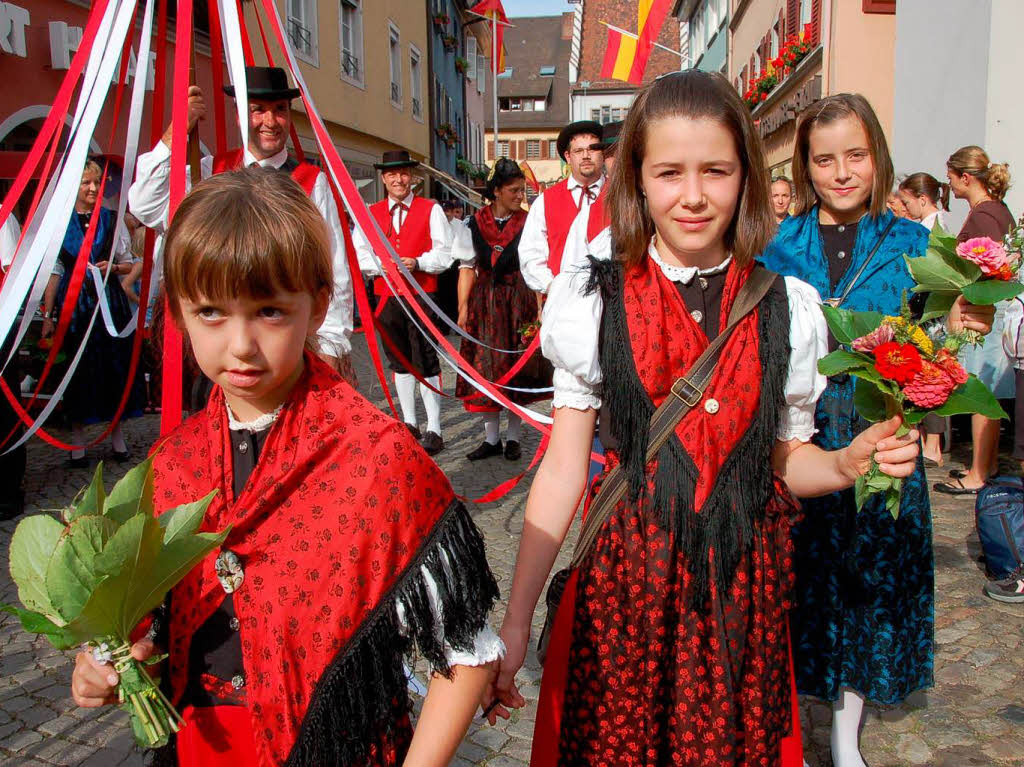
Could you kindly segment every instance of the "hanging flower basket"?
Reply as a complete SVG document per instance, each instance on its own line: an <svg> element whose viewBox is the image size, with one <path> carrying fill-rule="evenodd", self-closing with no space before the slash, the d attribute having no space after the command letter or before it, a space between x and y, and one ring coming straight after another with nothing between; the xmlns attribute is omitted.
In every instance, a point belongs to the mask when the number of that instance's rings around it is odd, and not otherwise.
<svg viewBox="0 0 1024 767"><path fill-rule="evenodd" d="M457 57L455 61L455 68L459 73L464 75L468 71L469 65L469 61L466 59L461 57Z"/></svg>
<svg viewBox="0 0 1024 767"><path fill-rule="evenodd" d="M445 35L442 39L443 45L446 50L450 51L455 50L458 43L458 38L452 35Z"/></svg>
<svg viewBox="0 0 1024 767"><path fill-rule="evenodd" d="M437 14L432 17L433 25L438 28L443 28L447 26L450 22L450 17L446 14Z"/></svg>
<svg viewBox="0 0 1024 767"><path fill-rule="evenodd" d="M459 142L457 131L451 124L446 123L438 126L435 130L436 134L447 147L454 148Z"/></svg>

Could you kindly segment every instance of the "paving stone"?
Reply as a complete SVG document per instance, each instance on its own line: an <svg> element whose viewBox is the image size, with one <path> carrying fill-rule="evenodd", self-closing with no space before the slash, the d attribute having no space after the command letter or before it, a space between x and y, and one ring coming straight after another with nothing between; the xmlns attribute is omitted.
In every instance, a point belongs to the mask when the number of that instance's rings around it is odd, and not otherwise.
<svg viewBox="0 0 1024 767"><path fill-rule="evenodd" d="M57 714L53 711L40 705L37 705L33 707L22 711L17 714L18 719L28 726L34 728L39 728L39 726L56 718Z"/></svg>

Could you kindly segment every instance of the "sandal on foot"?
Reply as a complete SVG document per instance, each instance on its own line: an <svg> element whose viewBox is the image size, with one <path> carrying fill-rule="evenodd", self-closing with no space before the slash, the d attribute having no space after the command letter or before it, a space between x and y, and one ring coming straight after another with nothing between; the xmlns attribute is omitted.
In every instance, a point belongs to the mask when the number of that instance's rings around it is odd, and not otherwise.
<svg viewBox="0 0 1024 767"><path fill-rule="evenodd" d="M953 478L953 482L941 482L933 484L933 489L938 492L951 495L977 495L979 488L969 488L963 485L962 478Z"/></svg>

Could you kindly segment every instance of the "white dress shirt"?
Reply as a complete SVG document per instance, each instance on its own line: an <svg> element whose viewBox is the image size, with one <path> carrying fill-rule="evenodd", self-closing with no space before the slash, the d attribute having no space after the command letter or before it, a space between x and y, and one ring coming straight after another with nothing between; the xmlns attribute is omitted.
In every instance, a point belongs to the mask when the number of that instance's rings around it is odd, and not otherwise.
<svg viewBox="0 0 1024 767"><path fill-rule="evenodd" d="M325 173L321 172L316 178L310 198L327 222L332 256L334 288L327 314L317 334L321 349L325 353L337 357L346 356L351 350L350 338L353 328L353 293L339 213ZM138 157L135 180L129 190L129 209L146 226L156 230L158 237L156 252L162 252L162 241L167 225L170 196L170 149L160 140L153 150ZM243 154L243 164L247 167L255 163L263 167L279 168L288 160L287 148L269 158L258 160L246 148ZM213 162L212 156L203 156L200 165L202 179L212 176ZM190 189L190 179L186 178L186 190Z"/></svg>
<svg viewBox="0 0 1024 767"><path fill-rule="evenodd" d="M930 233L936 221L946 230L946 225L940 210L936 210L923 218L920 222Z"/></svg>
<svg viewBox="0 0 1024 767"><path fill-rule="evenodd" d="M552 408L567 407L580 410L600 409L602 376L599 360L599 336L603 311L603 302L599 291L584 294L589 272L583 268L569 267L553 279L543 313L540 332L542 353L554 364ZM784 277L790 315L790 343L793 351L790 356L785 386L785 403L776 439L809 441L815 432L814 419L816 403L826 387L827 379L817 371L817 361L828 353L826 325L820 307L820 298L813 287L793 277ZM661 260L652 242L647 254L671 281L688 284L697 276L717 273L727 269L731 258L713 268L705 270L668 264ZM611 258L611 229L605 229L591 244L590 252L596 259L607 260Z"/></svg>
<svg viewBox="0 0 1024 767"><path fill-rule="evenodd" d="M11 213L6 220L0 230L0 266L5 270L11 265L18 242L21 235L21 228L15 216Z"/></svg>
<svg viewBox="0 0 1024 767"><path fill-rule="evenodd" d="M477 257L473 243L472 233L467 220L452 219L449 223L452 231L452 241L453 261L459 262L459 268L475 268Z"/></svg>
<svg viewBox="0 0 1024 767"><path fill-rule="evenodd" d="M431 249L416 258L417 270L431 274L438 274L447 270L454 261L452 241L453 234L447 218L439 204L432 203L429 222ZM374 254L369 242L358 227L353 231L353 240L362 273L366 276L379 276L383 273L374 258ZM404 200L398 201L388 197L387 202L392 214L392 225L395 232L400 234L402 226L414 199L414 194L410 192ZM398 206L399 201L406 206L405 210ZM378 258L383 258L385 254L378 254Z"/></svg>
<svg viewBox="0 0 1024 767"><path fill-rule="evenodd" d="M546 222L544 208L546 193L540 195L534 202L529 211L524 225L519 247L520 270L527 285L534 291L546 293L554 275L548 266L549 253ZM583 193L584 185L571 176L568 181L568 189L576 204L580 215L588 211L593 200ZM603 175L590 186L595 201L607 178Z"/></svg>

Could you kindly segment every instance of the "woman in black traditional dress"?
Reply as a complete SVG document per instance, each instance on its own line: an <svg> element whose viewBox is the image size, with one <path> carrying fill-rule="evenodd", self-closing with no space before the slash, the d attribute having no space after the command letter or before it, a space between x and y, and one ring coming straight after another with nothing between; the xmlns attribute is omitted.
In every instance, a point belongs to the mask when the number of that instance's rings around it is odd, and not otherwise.
<svg viewBox="0 0 1024 767"><path fill-rule="evenodd" d="M525 174L515 162L503 158L498 160L488 184L487 195L492 202L471 218L468 225L472 235L474 258L461 264L459 283L459 326L486 345L466 343L462 356L487 379L503 387L502 391L514 402L523 405L546 397L548 393L526 391L550 386L552 369L536 348L513 375L508 375L523 357L503 350L528 348L535 332L541 306L539 296L527 287L519 271L518 246L527 213L521 207L525 192ZM466 456L473 461L503 454L507 460L518 460L521 455L520 438L522 418L510 410L504 447L499 436L500 407L460 377L455 391L468 411L481 413L485 428L485 441Z"/></svg>
<svg viewBox="0 0 1024 767"><path fill-rule="evenodd" d="M63 344L71 361L84 341L85 347L78 365L63 395L63 406L72 424L72 444L84 445L83 425L111 420L116 413L128 380L134 332L124 337L111 336L101 310L97 308L97 292L91 270L85 273ZM42 333L44 338L52 335L70 285L78 256L91 224L102 186L102 170L97 162L90 160L85 165L79 191L58 258L44 294L44 322ZM131 319L132 309L119 279L132 271L132 260L127 235L117 236L116 212L101 207L95 219L97 228L88 257L89 264L104 274L107 270L109 260L113 261L104 291L114 329L121 333ZM122 417L135 417L142 414L142 391L136 378L130 382L131 389ZM130 456L120 422L110 431L114 460L123 461ZM73 467L87 466L86 450L82 449L72 451L70 462ZM97 316L89 327L94 311Z"/></svg>

